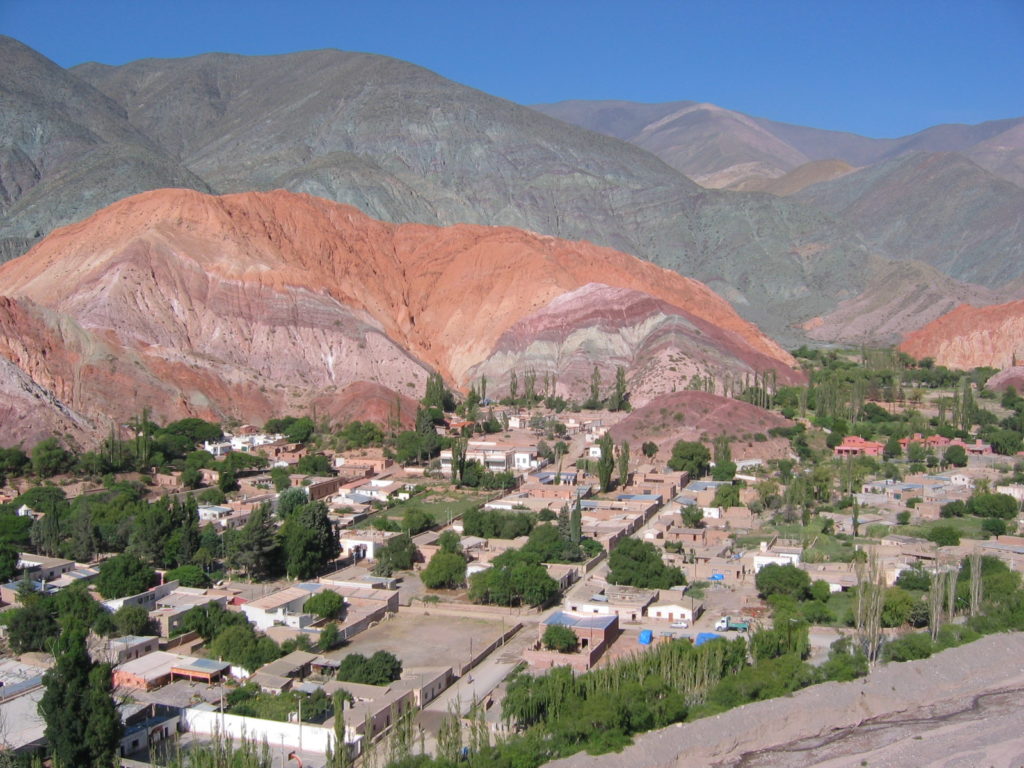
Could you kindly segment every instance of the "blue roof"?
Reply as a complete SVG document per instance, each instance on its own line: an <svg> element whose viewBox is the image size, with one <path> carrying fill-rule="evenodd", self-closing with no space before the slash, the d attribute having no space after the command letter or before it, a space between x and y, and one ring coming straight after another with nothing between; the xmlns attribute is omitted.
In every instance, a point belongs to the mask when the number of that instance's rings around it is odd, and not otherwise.
<svg viewBox="0 0 1024 768"><path fill-rule="evenodd" d="M694 490L699 491L716 489L720 486L725 485L730 485L731 483L727 481L694 481L687 486L687 490Z"/></svg>
<svg viewBox="0 0 1024 768"><path fill-rule="evenodd" d="M582 617L573 615L558 611L543 621L544 625L558 625L570 627L603 629L607 629L616 622L617 616L610 616L598 615Z"/></svg>
<svg viewBox="0 0 1024 768"><path fill-rule="evenodd" d="M616 498L621 501L629 500L644 501L657 501L661 496L657 494L619 494Z"/></svg>
<svg viewBox="0 0 1024 768"><path fill-rule="evenodd" d="M189 662L188 666L197 669L216 671L220 670L226 667L228 663L206 658L194 658Z"/></svg>
<svg viewBox="0 0 1024 768"><path fill-rule="evenodd" d="M709 641L722 638L722 636L715 633L703 632L698 634L695 640L695 645L700 646Z"/></svg>

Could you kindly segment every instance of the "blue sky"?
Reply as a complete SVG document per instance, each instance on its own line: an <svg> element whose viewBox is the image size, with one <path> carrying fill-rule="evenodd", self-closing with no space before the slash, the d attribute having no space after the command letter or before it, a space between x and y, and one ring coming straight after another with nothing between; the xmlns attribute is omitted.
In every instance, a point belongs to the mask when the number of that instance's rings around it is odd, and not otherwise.
<svg viewBox="0 0 1024 768"><path fill-rule="evenodd" d="M1024 115L1024 0L792 0L638 0L614 2L603 0L474 0L361 0L278 0L0 0L0 31L26 43L65 67L90 60L116 64L147 57L179 57L214 51L248 54L272 54L329 47L385 54L427 67L452 80L525 104L577 98L645 101L700 100L772 119L881 137L902 135L942 122L973 122Z"/></svg>

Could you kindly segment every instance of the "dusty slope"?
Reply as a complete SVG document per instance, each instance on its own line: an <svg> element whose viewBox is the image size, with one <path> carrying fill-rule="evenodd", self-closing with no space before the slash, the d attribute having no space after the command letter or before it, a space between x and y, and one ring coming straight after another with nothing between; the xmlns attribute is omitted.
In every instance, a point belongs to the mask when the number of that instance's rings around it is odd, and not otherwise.
<svg viewBox="0 0 1024 768"><path fill-rule="evenodd" d="M79 219L127 195L153 188L179 186L207 190L207 186L130 123L123 108L97 90L15 39L0 35L0 156L0 261L24 251L30 243L54 228Z"/></svg>
<svg viewBox="0 0 1024 768"><path fill-rule="evenodd" d="M318 402L324 411L342 416L356 384L364 381L418 398L429 368L437 369L456 384L466 384L472 367L493 355L501 335L534 312L596 279L646 299L646 310L629 314L614 306L597 310L583 326L603 327L641 350L645 338L617 332L659 314L681 316L706 334L702 355L722 360L722 369L737 372L778 368L785 377L791 357L702 284L618 252L505 228L396 225L376 221L347 206L281 191L213 197L183 190L162 190L127 199L82 222L57 231L23 257L0 267L0 283L19 308L44 306L58 325L76 328L75 343L49 358L30 348L8 356L54 392L67 393L69 403L92 415L129 413L147 403L166 418L185 413L227 415L248 420ZM100 392L90 386L103 366L110 372ZM551 364L551 369L573 388L575 374ZM20 342L13 323L8 343Z"/></svg>
<svg viewBox="0 0 1024 768"><path fill-rule="evenodd" d="M882 254L898 260L914 259L930 264L951 277L995 288L1024 274L1024 189L997 177L962 156L954 153L915 153L808 187L791 198L842 217L853 224Z"/></svg>
<svg viewBox="0 0 1024 768"><path fill-rule="evenodd" d="M754 406L742 401L700 391L678 391L659 396L633 411L628 417L611 428L611 433L616 441L626 440L635 445L648 441L654 442L659 448L658 458L663 461L670 457L672 446L679 440L696 441L724 434L738 439L732 446L734 458L741 459L749 455L787 457L790 452L788 441L781 439L747 445L753 434L765 433L773 427L791 426L792 422L775 413Z"/></svg>
<svg viewBox="0 0 1024 768"><path fill-rule="evenodd" d="M843 344L898 344L906 334L919 328L964 303L980 306L1001 303L1015 295L1016 285L1009 285L998 291L952 279L930 266L916 261L892 262L872 259L867 289L856 297L839 302L833 311L805 322L802 327L809 338L819 341Z"/></svg>
<svg viewBox="0 0 1024 768"><path fill-rule="evenodd" d="M857 170L843 160L829 159L808 162L776 178L752 178L729 185L729 188L744 191L761 191L780 196L792 195L811 185L835 179Z"/></svg>
<svg viewBox="0 0 1024 768"><path fill-rule="evenodd" d="M956 368L969 369L978 366L988 366L1002 369L1024 360L1024 299L1003 304L978 308L967 305L960 306L908 335L900 345L900 349L917 358L932 357L940 364Z"/></svg>
<svg viewBox="0 0 1024 768"><path fill-rule="evenodd" d="M961 766L1019 767L1024 759L1021 729L1024 725L1020 703L1024 685L1024 634L993 635L964 646L943 651L929 659L882 666L862 680L813 686L786 697L746 705L716 716L643 734L621 753L592 756L581 754L546 764L554 768L662 768L782 766L800 768L823 765L849 767L867 765L882 768Z"/></svg>

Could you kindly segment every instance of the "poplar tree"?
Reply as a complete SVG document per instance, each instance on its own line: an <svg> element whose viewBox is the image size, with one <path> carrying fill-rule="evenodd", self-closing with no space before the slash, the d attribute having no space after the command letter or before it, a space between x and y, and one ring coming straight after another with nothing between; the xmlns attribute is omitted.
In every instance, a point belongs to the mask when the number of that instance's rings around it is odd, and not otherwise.
<svg viewBox="0 0 1024 768"><path fill-rule="evenodd" d="M117 751L123 730L119 714L112 697L111 667L107 664L97 664L91 660L86 649L84 628L77 626L67 630L58 642L55 664L42 678L45 690L38 707L45 724L45 737L50 748L55 768L109 768Z"/></svg>

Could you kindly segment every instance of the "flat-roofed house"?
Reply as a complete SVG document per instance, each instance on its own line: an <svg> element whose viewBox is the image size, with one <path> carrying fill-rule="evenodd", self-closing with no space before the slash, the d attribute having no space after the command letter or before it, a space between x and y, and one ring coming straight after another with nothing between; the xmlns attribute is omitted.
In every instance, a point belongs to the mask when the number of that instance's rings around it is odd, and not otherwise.
<svg viewBox="0 0 1024 768"><path fill-rule="evenodd" d="M217 681L230 667L230 663L209 659L196 658L162 651L156 651L116 666L113 672L113 683L115 687L131 688L148 691L164 685L176 679L187 679L211 683Z"/></svg>

